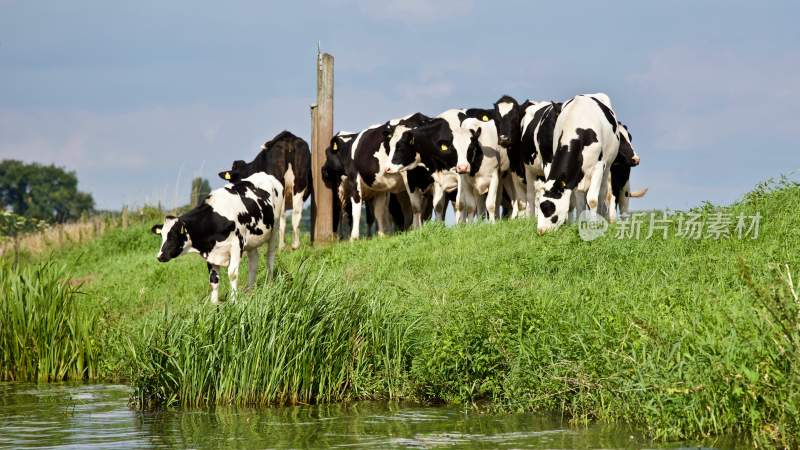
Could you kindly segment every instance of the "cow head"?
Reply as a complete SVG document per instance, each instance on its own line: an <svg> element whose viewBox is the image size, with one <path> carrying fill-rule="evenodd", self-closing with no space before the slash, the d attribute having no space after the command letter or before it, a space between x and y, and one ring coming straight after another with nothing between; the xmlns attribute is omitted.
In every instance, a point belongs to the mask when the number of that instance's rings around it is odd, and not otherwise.
<svg viewBox="0 0 800 450"><path fill-rule="evenodd" d="M631 167L635 167L640 163L640 159L632 144L632 138L627 126L620 122L618 122L618 128L620 144L618 154L614 162L625 164Z"/></svg>
<svg viewBox="0 0 800 450"><path fill-rule="evenodd" d="M420 161L416 147L417 143L416 141L417 137L413 129L402 134L395 144L391 155L390 164L386 169L387 173L393 173L414 168Z"/></svg>
<svg viewBox="0 0 800 450"><path fill-rule="evenodd" d="M514 142L518 142L521 136L521 122L523 111L517 101L512 96L504 95L494 103L494 116L498 134L498 143L502 146L507 148L511 146Z"/></svg>
<svg viewBox="0 0 800 450"><path fill-rule="evenodd" d="M563 178L552 180L539 180L535 183L537 191L537 205L536 209L537 221L537 231L540 234L559 228L566 220L569 213L570 200L573 190Z"/></svg>
<svg viewBox="0 0 800 450"><path fill-rule="evenodd" d="M387 165L384 169L385 173L390 174L395 174L407 169L411 169L415 166L416 154L413 143L414 139L411 135L411 128L405 125L401 124L396 126L390 127L384 131L386 138L385 144L388 151L388 158ZM411 160L405 164L395 162L398 148L400 145L403 156L399 158L403 161L408 161L409 155L411 156ZM412 167L406 167L412 165Z"/></svg>
<svg viewBox="0 0 800 450"><path fill-rule="evenodd" d="M166 262L184 254L191 248L191 241L185 223L179 218L172 216L166 216L163 224L156 224L150 229L153 234L161 236L162 240L160 249L156 259L161 262Z"/></svg>
<svg viewBox="0 0 800 450"><path fill-rule="evenodd" d="M346 153L352 141L352 136L339 133L332 138L328 147L325 152L326 156L326 160L321 169L323 181L327 187L333 189L339 184L341 177L345 176L346 172L345 160L347 157Z"/></svg>
<svg viewBox="0 0 800 450"><path fill-rule="evenodd" d="M479 126L464 128L454 131L453 144L458 155L456 167L456 172L460 174L473 174L479 169L481 161L483 157L483 151L479 139L483 129Z"/></svg>
<svg viewBox="0 0 800 450"><path fill-rule="evenodd" d="M249 165L245 161L241 160L237 160L232 163L231 169L217 173L219 177L224 180L231 183L236 183L249 176L252 175L252 170L250 170Z"/></svg>

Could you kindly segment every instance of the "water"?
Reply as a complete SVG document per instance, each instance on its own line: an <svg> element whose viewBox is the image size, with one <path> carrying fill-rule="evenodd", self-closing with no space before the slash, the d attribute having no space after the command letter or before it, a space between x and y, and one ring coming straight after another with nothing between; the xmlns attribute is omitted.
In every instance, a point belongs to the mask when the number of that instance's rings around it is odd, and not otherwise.
<svg viewBox="0 0 800 450"><path fill-rule="evenodd" d="M395 403L363 402L347 405L323 405L256 409L220 408L213 410L179 410L156 413L139 413L128 408L127 401L130 390L126 385L97 385L0 383L0 448L118 449L133 448L234 448L238 449L261 448L480 448L679 448L676 444L658 446L643 440L630 431L604 426L573 428L560 419L527 414L499 415L480 414L458 408L405 405ZM725 448L734 448L733 441L718 441L705 444Z"/></svg>

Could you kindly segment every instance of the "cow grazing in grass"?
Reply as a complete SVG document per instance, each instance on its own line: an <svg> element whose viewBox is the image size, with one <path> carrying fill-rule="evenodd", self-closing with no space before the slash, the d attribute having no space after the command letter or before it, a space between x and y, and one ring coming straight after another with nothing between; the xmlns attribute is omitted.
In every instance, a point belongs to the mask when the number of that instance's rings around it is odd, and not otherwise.
<svg viewBox="0 0 800 450"><path fill-rule="evenodd" d="M230 170L220 172L219 176L223 179L230 182L236 182L257 173L261 172L274 176L284 187L285 198L284 205L291 205L293 234L292 248L297 249L300 245L300 225L304 203L312 193L311 158L308 144L302 139L287 131L283 131L270 140L263 144L260 152L253 161L247 163L241 160L234 161ZM280 242L280 248L284 247L285 218L282 214L279 218Z"/></svg>
<svg viewBox="0 0 800 450"><path fill-rule="evenodd" d="M620 144L619 126L607 94L593 94L591 95L578 95L565 103L556 121L553 137L554 141L552 163L544 162L544 183L541 198L537 198L537 229L540 234L556 228L563 224L566 220L572 204L579 215L586 205L594 213L598 213L607 217L606 193L611 165L617 156Z"/></svg>
<svg viewBox="0 0 800 450"><path fill-rule="evenodd" d="M642 197L646 194L647 189L631 192L629 180L631 168L636 166L641 162L633 147L631 134L625 124L619 123L619 129L620 144L618 154L611 166L607 202L609 209L609 220L613 222L617 216L617 211L620 216L627 214L629 209L629 198L637 198Z"/></svg>
<svg viewBox="0 0 800 450"><path fill-rule="evenodd" d="M455 126L443 118L437 116L412 129L405 130L392 149L390 156L390 164L387 168L389 172L398 173L409 170L424 168L428 171L434 181L432 198L434 213L436 218L443 221L448 201L455 201L456 191L458 187L458 176L455 172L458 155L456 148L462 148L465 154L470 145L478 146L477 138L473 141L471 133L459 125Z"/></svg>
<svg viewBox="0 0 800 450"><path fill-rule="evenodd" d="M239 266L242 254L247 253L249 270L248 287L255 283L258 266L258 247L268 244L267 273L272 274L276 249L280 234L275 229L275 219L283 214L284 194L283 184L275 177L262 172L258 172L244 179L215 190L198 206L178 217L167 216L163 224L154 225L151 231L163 238L157 258L162 263L188 253L197 253L207 262L211 289L211 303L218 303L219 268L227 266L232 293L236 293Z"/></svg>

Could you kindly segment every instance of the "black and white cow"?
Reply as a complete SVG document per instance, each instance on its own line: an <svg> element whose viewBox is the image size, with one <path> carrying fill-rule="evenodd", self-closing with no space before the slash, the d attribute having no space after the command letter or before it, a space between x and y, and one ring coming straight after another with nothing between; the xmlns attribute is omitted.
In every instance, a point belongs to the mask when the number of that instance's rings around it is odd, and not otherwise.
<svg viewBox="0 0 800 450"><path fill-rule="evenodd" d="M334 139L326 152L326 157L337 160L325 165L330 169L337 167L343 168L345 175L354 189L349 190L354 224L351 234L351 241L359 238L359 227L362 201L372 199L378 228L378 235L383 235L387 230L386 212L390 193L400 193L404 191L408 194L413 212L413 224L416 228L421 225L422 213L425 208L424 198L434 181L426 169L420 168L400 173L387 172L390 142L393 138L394 131L399 126L415 126L429 119L426 115L418 113L370 127L360 132L346 146L338 147L342 144Z"/></svg>
<svg viewBox="0 0 800 450"><path fill-rule="evenodd" d="M553 136L556 120L560 112L562 104L554 102L529 102L525 108L521 123L521 134L517 150L523 167L523 172L526 182L526 216L535 217L535 212L537 195L543 191L544 169L545 163L550 164L553 158Z"/></svg>
<svg viewBox="0 0 800 450"><path fill-rule="evenodd" d="M592 212L608 217L606 194L611 165L617 155L620 145L619 126L607 94L593 94L591 95L579 95L564 103L555 125L553 137L553 159L551 163L544 162L544 177L542 198L537 198L537 230L541 234L560 226L567 220L571 205L575 206L576 214L580 214L587 205Z"/></svg>
<svg viewBox="0 0 800 450"><path fill-rule="evenodd" d="M455 195L458 188L458 176L455 172L458 156L457 148L462 148L466 154L470 145L476 146L472 151L480 151L477 137L473 138L472 133L458 125L454 125L443 118L433 118L414 128L405 129L390 151L390 165L386 168L389 173L401 173L405 171L426 168L434 181L432 201L435 217L443 221L448 201L455 201ZM401 131L399 126L396 135Z"/></svg>
<svg viewBox="0 0 800 450"><path fill-rule="evenodd" d="M497 129L493 110L473 108L458 113L456 117L460 126L472 132L479 140L481 151L468 151L476 147L469 146L466 150L457 148L459 150L456 171L459 175L459 182L456 215L457 222L469 220L472 215L470 211L473 205L476 205L476 219L488 213L489 222L494 222L502 195L501 184L502 179L510 167L507 151L498 141ZM453 122L452 115L449 111L442 114L450 116L449 121ZM465 210L464 216L458 213ZM513 203L517 198L512 198Z"/></svg>
<svg viewBox="0 0 800 450"><path fill-rule="evenodd" d="M285 201L286 206L291 205L293 234L292 249L300 247L300 225L304 203L311 195L313 187L311 173L311 156L308 144L302 139L287 131L283 131L270 140L263 144L260 152L253 161L247 163L241 160L234 161L230 170L223 171L219 173L220 178L230 182L236 182L258 172L266 173L275 177L284 187ZM280 228L280 248L284 248L285 218L282 214L279 219Z"/></svg>
<svg viewBox="0 0 800 450"><path fill-rule="evenodd" d="M522 121L526 108L533 102L527 101L520 105L512 96L504 95L494 103L494 112L498 135L498 143L506 149L508 155L510 170L503 179L503 187L512 204L511 218L525 215L527 211L527 198L526 181L521 144L522 132Z"/></svg>
<svg viewBox="0 0 800 450"><path fill-rule="evenodd" d="M627 214L629 207L629 198L637 198L642 197L647 193L647 189L631 192L629 180L631 168L636 166L641 162L633 147L632 138L627 126L621 123L619 128L620 146L617 156L611 166L607 202L609 206L609 221L614 222L617 216L617 209L620 216Z"/></svg>
<svg viewBox="0 0 800 450"><path fill-rule="evenodd" d="M259 172L244 179L215 190L198 206L178 217L166 216L164 223L155 225L150 229L153 233L161 236L162 242L157 258L162 263L189 253L197 253L207 262L211 289L211 303L218 304L219 267L227 265L232 294L236 293L239 266L242 254L247 253L249 270L248 287L255 283L258 265L258 247L268 244L267 270L270 277L273 271L275 254L280 233L275 232L275 218L283 214L284 191L282 183L273 176Z"/></svg>

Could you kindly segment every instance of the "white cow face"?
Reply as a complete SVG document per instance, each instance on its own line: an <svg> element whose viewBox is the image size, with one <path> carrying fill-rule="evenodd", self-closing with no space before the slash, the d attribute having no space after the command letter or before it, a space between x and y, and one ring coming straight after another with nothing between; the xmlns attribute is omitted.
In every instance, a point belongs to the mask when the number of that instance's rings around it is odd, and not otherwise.
<svg viewBox="0 0 800 450"><path fill-rule="evenodd" d="M552 180L548 180L543 183L543 191L537 197L537 205L536 209L537 221L537 230L540 235L558 228L565 223L569 213L570 200L572 193L572 189L566 188L566 184L560 181Z"/></svg>
<svg viewBox="0 0 800 450"><path fill-rule="evenodd" d="M453 145L456 151L457 157L456 172L462 174L470 173L472 166L475 162L478 154L484 155L479 140L482 130L480 126L468 129L462 128L453 130Z"/></svg>
<svg viewBox="0 0 800 450"><path fill-rule="evenodd" d="M166 262L184 254L191 248L191 241L184 222L173 216L166 216L163 224L156 224L151 229L151 233L161 236L162 240L160 249L156 259L161 262Z"/></svg>

